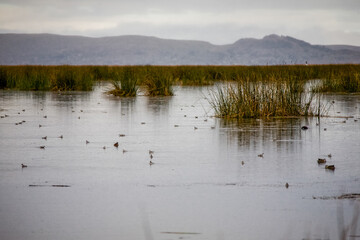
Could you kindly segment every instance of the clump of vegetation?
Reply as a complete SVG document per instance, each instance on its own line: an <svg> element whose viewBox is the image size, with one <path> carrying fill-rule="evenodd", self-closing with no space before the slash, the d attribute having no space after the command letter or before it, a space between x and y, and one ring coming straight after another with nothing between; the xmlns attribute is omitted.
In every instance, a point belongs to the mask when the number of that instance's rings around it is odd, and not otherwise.
<svg viewBox="0 0 360 240"><path fill-rule="evenodd" d="M210 66L178 66L173 69L173 78L176 79L176 83L180 85L193 86L198 86L211 85L217 80L222 80L220 76L222 75L219 73Z"/></svg>
<svg viewBox="0 0 360 240"><path fill-rule="evenodd" d="M86 68L75 66L1 66L0 69L0 87L5 88L22 90L49 91L49 90L56 91L71 91L75 90L82 91L87 91L92 90L94 79L92 73Z"/></svg>
<svg viewBox="0 0 360 240"><path fill-rule="evenodd" d="M143 83L146 87L147 95L152 96L173 96L173 91L172 87L173 81L173 76L167 72L163 71L160 69L148 71L147 75Z"/></svg>
<svg viewBox="0 0 360 240"><path fill-rule="evenodd" d="M24 90L51 90L51 81L49 77L50 75L47 68L45 69L39 66L15 66L17 67L12 67L8 69L2 69L3 73L6 77L6 88Z"/></svg>
<svg viewBox="0 0 360 240"><path fill-rule="evenodd" d="M3 89L7 87L7 74L6 70L0 68L0 89Z"/></svg>
<svg viewBox="0 0 360 240"><path fill-rule="evenodd" d="M138 86L137 85L137 80L134 75L133 69L128 67L124 68L122 74L118 73L114 73L114 78L112 82L113 88L112 90L108 91L108 93L116 96L125 97L133 97L137 95Z"/></svg>
<svg viewBox="0 0 360 240"><path fill-rule="evenodd" d="M124 72L130 71L132 76L131 84L136 78L136 84L147 86L149 95L173 95L171 87L173 84L186 85L206 85L213 84L218 81L246 81L248 80L261 82L270 79L276 79L276 81L282 81L289 79L296 81L314 80L315 79L323 81L322 88L316 90L322 92L326 91L331 92L360 92L359 85L360 65L349 65L307 65L259 66L66 66L0 66L0 88L4 88L24 90L59 90L66 91L78 90L87 91L92 89L94 81L107 81L111 80L118 81L114 86L117 85L118 89L125 89L126 79L121 83Z"/></svg>
<svg viewBox="0 0 360 240"><path fill-rule="evenodd" d="M223 87L219 86L217 90L211 94L209 101L214 110L217 117L226 118L235 118L239 119L244 118L257 118L295 116L306 116L315 115L317 112L311 104L315 96L314 92L305 92L304 87L305 81L299 81L290 80L284 81L268 80L260 81L252 81L248 80L240 80L235 83L228 84Z"/></svg>
<svg viewBox="0 0 360 240"><path fill-rule="evenodd" d="M360 92L360 71L358 72L348 72L339 76L333 76L331 75L324 80L322 82L319 87L316 88L315 91L324 92L332 92L353 93Z"/></svg>
<svg viewBox="0 0 360 240"><path fill-rule="evenodd" d="M88 74L77 67L66 66L62 66L64 67L60 69L55 73L51 82L51 90L62 91L69 91L73 90L86 91L92 90L93 82L93 76L92 74Z"/></svg>

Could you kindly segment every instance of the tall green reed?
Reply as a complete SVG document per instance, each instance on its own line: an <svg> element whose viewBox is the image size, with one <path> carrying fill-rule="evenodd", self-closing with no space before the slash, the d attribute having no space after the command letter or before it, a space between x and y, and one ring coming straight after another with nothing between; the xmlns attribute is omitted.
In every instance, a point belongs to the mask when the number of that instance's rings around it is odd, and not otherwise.
<svg viewBox="0 0 360 240"><path fill-rule="evenodd" d="M248 80L240 80L234 83L228 83L223 86L218 86L216 90L212 92L209 101L214 110L217 117L226 118L259 118L274 117L297 116L306 116L315 115L316 113L313 105L311 104L315 95L313 92L305 92L304 88L305 82L301 81L296 81L291 79L284 81L278 81L273 79L264 81L252 81Z"/></svg>
<svg viewBox="0 0 360 240"><path fill-rule="evenodd" d="M154 69L149 69L147 73L146 77L143 83L146 87L147 95L152 96L170 96L174 95L172 85L174 81L173 76L168 72L160 68Z"/></svg>
<svg viewBox="0 0 360 240"><path fill-rule="evenodd" d="M122 73L117 72L113 74L113 78L112 83L113 89L108 91L108 93L113 95L115 96L128 97L132 97L137 95L138 86L137 85L137 79L135 78L133 69L129 67L125 68L124 68Z"/></svg>
<svg viewBox="0 0 360 240"><path fill-rule="evenodd" d="M349 93L353 93L360 92L360 71L358 72L348 72L337 76L331 75L321 82L321 84L314 90L321 92L336 92Z"/></svg>
<svg viewBox="0 0 360 240"><path fill-rule="evenodd" d="M171 85L175 84L184 85L208 85L220 81L261 81L273 78L279 81L290 79L303 81L304 80L319 79L324 80L324 89L321 91L330 91L359 92L359 81L360 65L311 65L307 66L301 65L267 66L65 66L0 66L0 88L7 88L27 90L92 90L92 85L94 80L118 80L122 75L126 68L130 68L138 84L147 86L149 90L149 95L171 95Z"/></svg>
<svg viewBox="0 0 360 240"><path fill-rule="evenodd" d="M6 88L24 90L37 90L70 91L74 90L87 91L92 90L93 83L94 79L93 75L88 68L75 66L0 66L0 71L2 74L1 87Z"/></svg>

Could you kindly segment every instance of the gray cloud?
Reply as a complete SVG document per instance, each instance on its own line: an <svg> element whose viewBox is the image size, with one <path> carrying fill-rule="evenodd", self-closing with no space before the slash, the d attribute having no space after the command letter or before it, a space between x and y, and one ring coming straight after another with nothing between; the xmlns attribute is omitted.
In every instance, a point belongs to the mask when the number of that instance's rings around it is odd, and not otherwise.
<svg viewBox="0 0 360 240"><path fill-rule="evenodd" d="M102 36L132 34L149 35L167 38L204 40L219 44L231 43L242 37L254 37L259 38L271 33L293 36L312 43L321 44L341 43L359 45L360 23L360 1L354 0L305 0L301 1L279 0L274 1L236 0L185 0L181 1L155 0L122 1L108 0L99 1L90 0L0 0L0 32L13 32L70 34L92 36Z"/></svg>

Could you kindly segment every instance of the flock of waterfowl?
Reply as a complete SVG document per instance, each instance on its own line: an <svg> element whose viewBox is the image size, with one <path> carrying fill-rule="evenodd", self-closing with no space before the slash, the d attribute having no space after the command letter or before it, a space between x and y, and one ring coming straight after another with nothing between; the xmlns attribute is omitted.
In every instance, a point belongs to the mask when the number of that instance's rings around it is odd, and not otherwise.
<svg viewBox="0 0 360 240"><path fill-rule="evenodd" d="M149 151L149 155L150 159L149 164L150 166L154 164L154 162L152 162L154 151L150 150ZM327 162L325 158L318 158L317 163L320 165L324 164ZM336 166L332 165L325 165L325 169L334 171ZM303 126L302 125L301 130L307 130L310 128L307 126ZM24 123L27 121L23 120L20 122L15 123L15 125L19 125ZM119 147L119 142L116 142L112 145L117 148ZM262 158L264 157L264 153L260 153L262 154L258 154L258 157ZM3 116L1 116L1 118L5 118L10 116L6 114ZM22 164L21 165L22 168L26 168L27 166L28 165ZM48 136L45 136L41 138L44 140L47 140ZM38 148L42 149L45 149L45 145L43 145ZM119 137L125 137L125 134L119 134ZM63 135L61 135L57 137L63 140ZM86 139L85 143L88 144L91 142L87 140ZM194 126L194 130L196 130L199 128L196 126ZM290 184L286 183L286 188L288 188ZM142 125L147 124L144 122L139 123ZM333 156L330 154L328 154L328 157L330 158ZM47 119L47 115L44 115L43 118ZM215 127L211 125L211 129L215 129ZM123 149L123 153L127 152L127 150ZM177 124L173 126L176 127L180 127ZM42 127L41 123L40 125L39 123L39 128ZM106 146L103 146L104 151L106 148ZM244 165L244 161L242 161L241 164ZM22 111L24 112L27 110L23 109ZM196 120L199 116L195 116ZM203 121L207 122L207 118ZM80 110L81 113L84 110ZM188 115L184 115L185 118ZM80 119L80 116L77 118ZM20 114L20 112L17 113ZM43 110L42 108L41 111Z"/></svg>
<svg viewBox="0 0 360 240"><path fill-rule="evenodd" d="M327 162L326 158L318 158L317 162L319 165L324 164ZM335 165L325 165L325 169L331 170L334 171L335 169ZM327 155L331 160L332 155L333 154L329 154Z"/></svg>
<svg viewBox="0 0 360 240"><path fill-rule="evenodd" d="M319 166L320 165L324 165L325 163L325 169L327 170L334 171L335 169L335 165L333 164L328 165L326 164L327 162L326 158L318 158L317 162ZM149 164L150 166L154 164L153 160L152 162L154 151L150 150L149 150ZM14 123L16 124L14 125L20 125L26 123L26 122L27 121L23 120L19 122ZM301 130L307 131L310 128L307 126L301 126ZM116 142L112 145L116 148L119 148L119 142ZM22 163L20 168L25 168L29 167L26 164ZM259 158L263 158L265 153L261 153L257 155ZM1 116L1 118L5 118L10 117L8 114L4 114L6 115ZM43 141L48 139L47 135L42 137ZM45 149L45 145L42 145L38 147L41 149ZM328 153L327 157L331 160L332 155ZM125 134L119 134L119 137L125 137ZM65 136L61 135L57 138L63 139L64 137ZM45 119L49 117L46 115L41 116ZM85 143L90 145L90 141L86 140ZM198 128L197 126L193 126L194 130L197 130ZM146 124L146 122L140 122L141 126L142 125ZM289 183L286 183L285 186L287 188L289 187ZM174 127L179 127L179 125L175 123ZM39 128L43 127L43 125L39 124ZM211 126L211 129L215 129L215 126ZM123 149L123 153L127 152L127 150ZM23 109L20 111L24 112L27 110ZM244 165L244 161L241 161L241 164ZM106 146L103 146L103 149L106 149ZM18 112L19 116L22 112ZM199 118L195 115L195 119ZM203 121L207 122L207 118ZM328 129L324 128L324 132ZM84 110L80 110L81 113ZM185 118L188 115L184 115ZM80 116L78 116L78 119L80 119ZM354 119L355 122L358 119ZM75 112L74 110L71 112ZM344 122L346 123L346 119ZM43 111L43 109L40 110Z"/></svg>
<svg viewBox="0 0 360 240"><path fill-rule="evenodd" d="M325 164L327 162L326 158L318 158L317 162L319 166L320 165ZM331 164L333 165L325 165L325 169L328 170L334 171L335 169L335 165ZM301 129L304 130L308 130L308 126L302 126ZM326 156L331 159L332 158L332 154L331 153ZM324 132L325 131L328 129L324 128ZM318 124L317 125L318 127Z"/></svg>
<svg viewBox="0 0 360 240"><path fill-rule="evenodd" d="M149 161L149 165L151 166L156 163L152 162L154 152L153 150L149 150L149 156L150 160ZM119 148L120 145L119 142L116 142L112 145L116 148ZM16 122L15 125L19 125L24 123L27 121L23 120L20 122ZM26 168L29 166L23 163L21 164L21 168ZM48 136L44 136L40 138L43 140L48 140ZM47 147L44 145L37 147L44 150ZM0 117L2 118L6 118L11 116L7 114L6 114L3 116ZM126 135L121 133L121 134L117 135L122 138L126 136ZM65 136L61 135L56 138L62 139L65 138L63 137ZM90 142L91 141L87 140L85 142L86 146L88 144L90 144ZM42 118L47 119L48 117L47 115L43 115ZM44 127L43 126L41 123L37 126L40 128ZM140 122L141 125L145 125L147 123L143 121L144 122ZM199 128L196 126L194 126L194 130L196 130ZM211 126L210 128L215 130L215 126ZM123 149L123 153L126 153L127 151L128 150ZM105 146L101 147L105 150L107 147ZM179 127L179 125L175 124L174 127ZM195 119L198 119L198 116L195 116ZM23 109L22 112L24 112L27 110ZM43 111L43 107L39 110ZM80 110L81 113L85 111L81 110ZM79 115L77 118L80 119L81 119ZM205 119L204 122L207 122L207 119ZM187 117L187 115L184 115L184 117ZM72 110L73 113L76 111ZM22 113L18 112L19 115ZM244 162L241 163L244 164Z"/></svg>

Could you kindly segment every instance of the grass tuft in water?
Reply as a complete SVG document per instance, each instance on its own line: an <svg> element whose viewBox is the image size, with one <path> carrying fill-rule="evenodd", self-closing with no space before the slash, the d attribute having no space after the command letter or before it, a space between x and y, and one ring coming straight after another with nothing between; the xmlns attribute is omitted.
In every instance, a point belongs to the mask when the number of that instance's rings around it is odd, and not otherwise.
<svg viewBox="0 0 360 240"><path fill-rule="evenodd" d="M92 90L93 82L93 76L90 74L88 74L83 71L82 72L80 68L69 66L63 66L63 68L58 70L55 74L52 75L51 84L51 90L62 91L69 91L73 90L86 91Z"/></svg>
<svg viewBox="0 0 360 240"><path fill-rule="evenodd" d="M324 80L322 82L319 87L315 89L315 91L322 92L327 92L348 93L355 93L360 92L360 72L347 72L340 75L335 76L331 74L331 75Z"/></svg>
<svg viewBox="0 0 360 240"><path fill-rule="evenodd" d="M114 95L114 96L127 97L133 97L137 95L137 91L138 89L137 84L137 80L134 75L133 69L129 67L125 68L124 67L122 74L118 73L114 73L114 78L112 82L113 88L112 90L108 91L108 93Z"/></svg>
<svg viewBox="0 0 360 240"><path fill-rule="evenodd" d="M313 116L317 113L316 108L311 104L314 98L315 94L313 91L305 92L304 88L305 82L303 81L290 80L284 81L273 80L261 81L240 80L235 83L229 83L224 86L218 86L217 90L212 93L209 101L215 112L215 116L222 118L235 118L239 119L244 118L257 118L276 117L299 116Z"/></svg>
<svg viewBox="0 0 360 240"><path fill-rule="evenodd" d="M124 72L131 70L132 82L135 78L139 86L147 86L149 95L173 95L171 86L174 84L183 85L209 85L219 81L245 81L250 80L259 82L270 79L276 79L276 81L285 81L289 79L300 81L311 80L319 80L323 81L322 88L317 91L324 92L360 92L360 64L345 64L343 65L307 65L261 66L71 66L67 65L59 66L0 66L0 88L24 90L91 90L95 80L110 80L121 81L123 77ZM125 82L116 84L121 89L125 89L126 79Z"/></svg>
<svg viewBox="0 0 360 240"><path fill-rule="evenodd" d="M152 96L173 96L173 92L172 85L174 81L172 75L167 72L166 72L161 69L151 69L147 74L145 79L143 83L146 87L147 95Z"/></svg>
<svg viewBox="0 0 360 240"><path fill-rule="evenodd" d="M88 67L76 66L32 66L0 66L0 88L5 88L22 90L49 91L47 90L60 91L87 91L92 90L94 79L93 74L90 72Z"/></svg>

